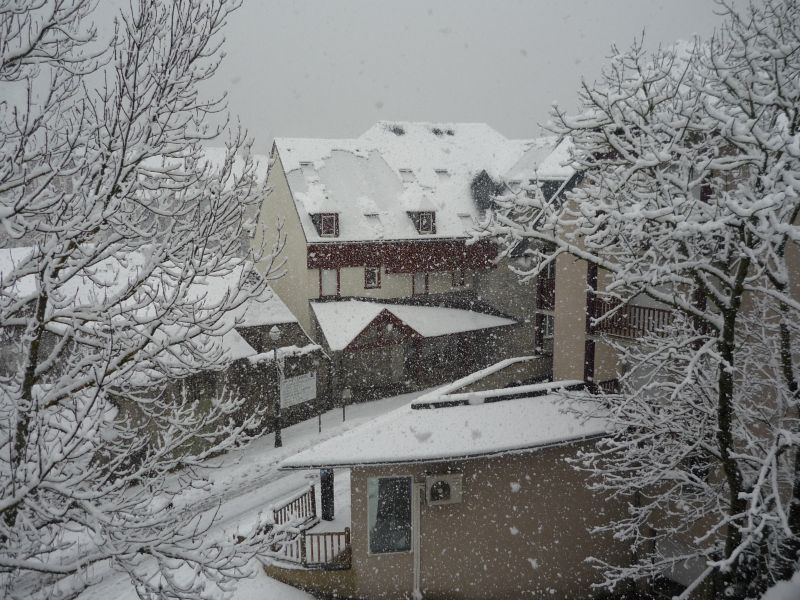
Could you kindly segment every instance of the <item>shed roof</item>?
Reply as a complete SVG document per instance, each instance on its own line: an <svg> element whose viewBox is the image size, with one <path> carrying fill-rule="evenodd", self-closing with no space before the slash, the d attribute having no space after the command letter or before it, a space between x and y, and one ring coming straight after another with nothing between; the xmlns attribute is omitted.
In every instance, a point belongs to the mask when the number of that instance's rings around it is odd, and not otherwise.
<svg viewBox="0 0 800 600"><path fill-rule="evenodd" d="M482 404L423 409L416 409L408 405L373 420L285 460L280 467L284 469L297 469L440 461L500 454L571 442L601 435L607 432L607 421L597 418L583 419L566 409L579 406L554 394Z"/></svg>

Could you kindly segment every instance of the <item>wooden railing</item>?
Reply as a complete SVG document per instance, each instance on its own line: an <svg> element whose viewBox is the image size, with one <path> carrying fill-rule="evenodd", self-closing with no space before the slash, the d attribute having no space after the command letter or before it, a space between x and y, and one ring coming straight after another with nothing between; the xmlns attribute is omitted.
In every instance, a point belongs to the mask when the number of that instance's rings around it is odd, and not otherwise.
<svg viewBox="0 0 800 600"><path fill-rule="evenodd" d="M662 308L628 305L618 308L616 304L590 295L587 299L587 308L590 319L587 325L590 333L600 333L627 338L638 338L650 333L657 333L661 335L667 335L667 327L671 324L673 316L672 311ZM593 320L601 317L616 308L616 312L596 324L592 324Z"/></svg>
<svg viewBox="0 0 800 600"><path fill-rule="evenodd" d="M315 492L315 488L312 486L306 490L285 501L282 505L272 508L273 512L273 522L279 526L293 520L301 520L306 521L315 520L317 516Z"/></svg>
<svg viewBox="0 0 800 600"><path fill-rule="evenodd" d="M282 547L283 559L292 562L299 564L305 567L331 570L336 569L349 569L351 564L350 549L350 529L346 528L340 532L311 532L304 530L292 540L284 542Z"/></svg>

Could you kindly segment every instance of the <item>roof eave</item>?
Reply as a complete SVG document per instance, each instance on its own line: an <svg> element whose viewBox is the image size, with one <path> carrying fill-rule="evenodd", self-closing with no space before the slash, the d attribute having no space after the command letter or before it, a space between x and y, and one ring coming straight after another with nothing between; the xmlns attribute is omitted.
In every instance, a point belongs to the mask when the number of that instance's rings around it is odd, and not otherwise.
<svg viewBox="0 0 800 600"><path fill-rule="evenodd" d="M569 445L570 444L584 442L605 437L608 433L597 433L563 439L559 441L533 445L510 449L453 456L444 456L432 458L424 458L409 460L373 461L361 460L357 462L323 463L303 465L280 465L279 470L283 471L306 470L313 470L333 468L375 467L401 465L410 465L445 462L471 460L529 453L545 449Z"/></svg>

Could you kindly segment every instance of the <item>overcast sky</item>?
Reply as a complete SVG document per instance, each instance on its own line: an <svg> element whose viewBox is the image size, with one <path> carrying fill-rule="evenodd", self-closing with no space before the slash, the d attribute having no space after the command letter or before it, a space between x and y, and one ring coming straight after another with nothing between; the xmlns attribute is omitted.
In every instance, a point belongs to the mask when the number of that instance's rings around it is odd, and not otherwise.
<svg viewBox="0 0 800 600"><path fill-rule="evenodd" d="M256 139L256 151L266 152L273 136L312 137L356 137L377 120L474 121L487 122L509 138L537 136L554 100L568 109L575 106L576 90L582 77L595 80L613 42L625 48L644 30L650 46L710 33L717 21L712 0L392 0L244 0L244 6L231 17L226 32L226 58L215 82L216 91L229 90L229 106Z"/></svg>

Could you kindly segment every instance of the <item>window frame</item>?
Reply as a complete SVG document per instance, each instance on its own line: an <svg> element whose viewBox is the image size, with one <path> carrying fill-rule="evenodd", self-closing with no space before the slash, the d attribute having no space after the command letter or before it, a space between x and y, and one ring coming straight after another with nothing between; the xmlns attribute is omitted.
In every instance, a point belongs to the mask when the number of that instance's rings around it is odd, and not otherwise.
<svg viewBox="0 0 800 600"><path fill-rule="evenodd" d="M417 227L418 233L423 234L435 234L435 213L432 211L419 211L417 214ZM423 227L423 223L426 218L427 220L427 229Z"/></svg>
<svg viewBox="0 0 800 600"><path fill-rule="evenodd" d="M367 477L367 522L366 527L367 531L366 540L368 556L379 556L399 554L409 554L413 553L413 540L414 534L413 530L414 522L414 518L413 514L414 508L413 504L414 500L414 482L412 476L402 475L397 475L393 476L389 476ZM370 523L370 481L376 481L377 494L379 494L381 480L402 480L408 481L409 521L408 525L409 535L408 549L400 550L394 550L382 552L373 552L372 547L372 531L373 527ZM377 506L376 508L376 523L377 521Z"/></svg>
<svg viewBox="0 0 800 600"><path fill-rule="evenodd" d="M364 289L380 289L382 281L381 280L381 266L364 266ZM369 271L375 273L375 281L374 285L369 285L368 276Z"/></svg>
<svg viewBox="0 0 800 600"><path fill-rule="evenodd" d="M319 233L320 237L338 237L339 233L339 217L338 213L319 213ZM326 222L330 224L332 223L332 230L326 233Z"/></svg>
<svg viewBox="0 0 800 600"><path fill-rule="evenodd" d="M341 280L341 276L340 269L338 268L329 269L319 268L319 298L336 298L340 297ZM323 294L323 271L335 271L336 275L336 290L334 294Z"/></svg>
<svg viewBox="0 0 800 600"><path fill-rule="evenodd" d="M466 287L466 279L465 272L463 268L459 267L459 268L454 269L451 273L452 278L451 287L456 288L461 288Z"/></svg>
<svg viewBox="0 0 800 600"><path fill-rule="evenodd" d="M421 271L412 273L412 296L429 295L429 273L427 272ZM424 291L417 290L417 280L416 282L418 276L423 276L424 287Z"/></svg>

